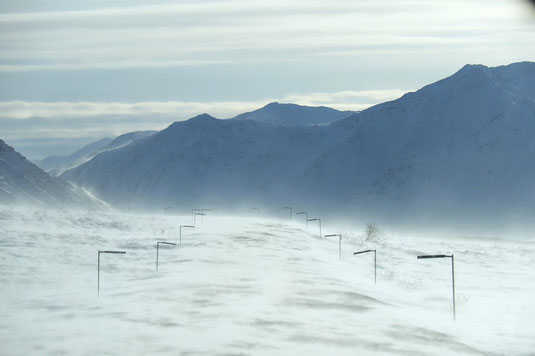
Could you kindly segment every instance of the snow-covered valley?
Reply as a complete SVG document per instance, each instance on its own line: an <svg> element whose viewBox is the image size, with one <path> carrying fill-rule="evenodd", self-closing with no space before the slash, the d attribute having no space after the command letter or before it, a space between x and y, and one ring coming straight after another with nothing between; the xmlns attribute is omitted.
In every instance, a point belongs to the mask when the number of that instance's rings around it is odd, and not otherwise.
<svg viewBox="0 0 535 356"><path fill-rule="evenodd" d="M535 294L535 240L514 241L505 239L414 237L387 233L375 243L360 244L359 232L342 230L325 222L323 233L343 233L342 260L338 255L338 239L319 238L316 225L305 227L303 222L251 217L231 217L215 214L209 215L195 229L183 229L182 244L178 246L161 246L159 252L159 272L155 271L157 241L179 242L178 225L191 224L191 216L135 215L95 212L24 210L0 208L0 267L0 355L48 354L85 355L105 354L220 355L240 354L343 355L367 354L400 355L530 355L535 349L535 306L532 299ZM417 260L415 256L429 253L454 253L457 319L452 319L451 267L449 259ZM101 254L100 298L97 298L97 253L98 249L126 251L126 255ZM377 249L377 284L374 284L373 254L353 256L354 250Z"/></svg>

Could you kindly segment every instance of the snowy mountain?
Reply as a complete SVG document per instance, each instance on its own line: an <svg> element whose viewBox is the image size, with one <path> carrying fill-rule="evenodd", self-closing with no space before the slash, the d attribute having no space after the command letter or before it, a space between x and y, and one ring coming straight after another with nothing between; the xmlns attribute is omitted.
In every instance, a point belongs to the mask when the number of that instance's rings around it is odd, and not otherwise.
<svg viewBox="0 0 535 356"><path fill-rule="evenodd" d="M110 138L104 138L87 145L69 155L63 156L50 156L35 162L38 166L52 175L56 176L68 169L76 166L83 162L110 143L113 140Z"/></svg>
<svg viewBox="0 0 535 356"><path fill-rule="evenodd" d="M286 127L247 120L217 120L205 114L185 122L178 122L152 136L117 150L100 154L90 161L66 173L62 176L90 189L111 203L120 205L159 206L166 204L187 207L206 203L223 206L262 204L278 206L291 202L332 216L342 211L348 216L385 221L417 221L422 224L438 220L456 222L491 221L496 224L513 224L535 213L535 166L532 162L535 151L535 63L526 62L491 68L480 65L467 65L453 75L393 101L378 105L327 125L311 125Z"/></svg>
<svg viewBox="0 0 535 356"><path fill-rule="evenodd" d="M417 216L422 220L448 219L453 216L462 220L485 221L494 215L502 223L514 224L517 217L527 217L535 213L535 166L532 162L535 151L535 64L526 62L493 68L477 65L467 65L454 75L394 101L378 105L333 125L356 125L354 133L324 153L296 180L295 185L304 196L314 190L327 193L325 199L335 203L340 203L371 216L384 215L389 219L405 219L407 215ZM306 186L296 182L309 182Z"/></svg>
<svg viewBox="0 0 535 356"><path fill-rule="evenodd" d="M333 122L349 116L355 112L348 111L340 111L330 108L322 106L318 107L304 106L293 104L285 104L274 102L254 111L241 114L233 118L239 120L251 120L268 123L286 126L291 126L313 124L325 124Z"/></svg>
<svg viewBox="0 0 535 356"><path fill-rule="evenodd" d="M11 205L27 204L45 207L73 207L102 208L109 206L83 190L60 178L52 177L18 153L10 146L0 139L0 204Z"/></svg>
<svg viewBox="0 0 535 356"><path fill-rule="evenodd" d="M191 204L201 201L219 206L238 201L257 201L272 193L276 196L279 183L287 181L298 171L305 168L310 159L321 152L335 140L333 134L318 126L302 126L286 127L247 120L218 120L204 113L187 121L176 122L165 129L143 140L137 141L121 149L100 153L87 163L64 173L62 177L92 189L99 196L106 196L112 204L122 205Z"/></svg>
<svg viewBox="0 0 535 356"><path fill-rule="evenodd" d="M121 135L113 139L109 138L105 138L92 143L67 156L51 156L35 163L40 167L53 176L58 176L65 171L75 167L89 160L97 154L101 152L122 147L138 139L145 137L154 133L156 131L138 131Z"/></svg>

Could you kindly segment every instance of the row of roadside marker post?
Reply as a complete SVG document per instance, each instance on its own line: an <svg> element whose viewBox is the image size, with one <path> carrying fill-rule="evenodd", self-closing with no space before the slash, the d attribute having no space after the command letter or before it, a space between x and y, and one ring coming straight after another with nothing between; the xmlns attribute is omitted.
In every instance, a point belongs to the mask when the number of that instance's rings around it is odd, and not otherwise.
<svg viewBox="0 0 535 356"><path fill-rule="evenodd" d="M453 319L456 320L455 293L455 283L454 260L454 255L438 254L440 255L418 255L417 259L449 258L451 258L452 274L452 285L453 307ZM357 255L372 252L374 253L374 281L376 285L377 279L377 249L369 249L355 252L354 251L353 255ZM319 218L308 219L308 212L304 211L295 213L298 215L305 215L305 223L308 228L308 222L314 221L318 221L319 231L319 237L322 237L321 223L321 219ZM323 237L332 237L339 236L339 258L341 261L342 253L341 245L342 241L342 234L328 234ZM292 220L292 207L286 206L282 208L290 211L290 220Z"/></svg>
<svg viewBox="0 0 535 356"><path fill-rule="evenodd" d="M454 255L439 254L437 255L418 255L417 259L450 258L451 258L452 274L453 315L454 321L456 318L455 295L455 283L454 260ZM192 209L192 215L193 225L180 225L179 230L179 244L181 244L182 236L182 228L194 228L196 225L196 217L199 216L203 217L206 216L205 211L212 211L212 209ZM126 251L98 250L97 275L97 294L99 297L100 291L100 254L126 254ZM374 282L377 282L377 249L370 249L354 252L353 255L357 255L372 252L374 253ZM301 215L305 214L305 222L307 227L309 222L314 221L318 221L319 227L319 237L322 238L321 227L321 219L319 218L308 219L308 212L304 211L295 213ZM157 241L156 248L156 271L158 271L159 255L159 244L175 246L177 244L165 241ZM341 245L342 239L342 234L328 234L323 237L339 237L339 258L341 261L342 253ZM292 220L292 207L286 206L282 208L290 211L290 220ZM172 209L172 207L163 208L166 215L168 209ZM254 210L259 214L259 208L251 208Z"/></svg>
<svg viewBox="0 0 535 356"><path fill-rule="evenodd" d="M195 228L196 224L196 216L206 216L205 211L211 211L213 210L204 208L202 209L192 209L192 213L193 225L179 225L179 243L181 246L182 236L182 228ZM100 264L101 254L119 254L124 255L127 251L106 250L98 250L97 267L97 296L101 295L100 294ZM158 271L159 261L159 250L160 244L165 245L172 246L176 246L176 243L169 242L165 241L157 241L156 248L156 271ZM172 207L164 207L164 215L167 215L167 210L174 208ZM199 213L195 211L202 211ZM162 232L163 235L163 229Z"/></svg>

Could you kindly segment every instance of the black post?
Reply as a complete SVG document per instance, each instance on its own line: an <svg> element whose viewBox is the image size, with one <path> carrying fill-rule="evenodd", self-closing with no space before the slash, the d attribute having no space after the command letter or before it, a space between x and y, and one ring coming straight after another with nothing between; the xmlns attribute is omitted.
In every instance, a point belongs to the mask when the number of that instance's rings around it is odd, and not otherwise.
<svg viewBox="0 0 535 356"><path fill-rule="evenodd" d="M206 211L210 211L213 209L202 208L201 211L201 213L205 214L203 213ZM201 220L202 225L204 221L204 214L203 217L202 216Z"/></svg>
<svg viewBox="0 0 535 356"><path fill-rule="evenodd" d="M331 237L338 236L339 238L339 258L341 261L341 247L342 235L340 234L330 234L328 235L323 236L326 237Z"/></svg>
<svg viewBox="0 0 535 356"><path fill-rule="evenodd" d="M374 281L376 285L376 272L377 268L376 253L376 249L368 249L370 250L366 250L355 252L352 254L355 255L371 252L374 252Z"/></svg>
<svg viewBox="0 0 535 356"><path fill-rule="evenodd" d="M194 213L194 223L193 225L195 228L196 224L196 216L203 216L206 214L200 213Z"/></svg>
<svg viewBox="0 0 535 356"><path fill-rule="evenodd" d="M183 227L192 228L196 227L195 226L189 225L180 225L179 230L179 242L181 246L181 231Z"/></svg>
<svg viewBox="0 0 535 356"><path fill-rule="evenodd" d="M176 244L174 243L161 241L157 241L157 248L156 265L156 271L158 271L158 267L159 253L159 245L161 244L172 245L176 246Z"/></svg>
<svg viewBox="0 0 535 356"><path fill-rule="evenodd" d="M451 263L452 261L452 284L453 302L453 310L454 320L456 320L456 313L455 294L455 283L454 274L455 276L454 269L454 256L452 253L451 259L452 257Z"/></svg>
<svg viewBox="0 0 535 356"><path fill-rule="evenodd" d="M452 286L453 306L453 314L454 322L456 319L456 315L455 294L455 289L454 268L454 256L453 254L449 255L442 254L440 255L421 255L417 256L417 259L439 258L451 258L452 266Z"/></svg>
<svg viewBox="0 0 535 356"><path fill-rule="evenodd" d="M292 207L291 207L286 206L282 208L285 209L286 209L290 211L290 222L292 219Z"/></svg>
<svg viewBox="0 0 535 356"><path fill-rule="evenodd" d="M165 215L167 214L167 210L169 209L173 209L173 207L165 207L163 208L164 212L164 216Z"/></svg>
<svg viewBox="0 0 535 356"><path fill-rule="evenodd" d="M120 251L102 250L98 250L98 254L97 273L97 295L99 298L100 284L100 255L101 253L110 254L126 254L126 252L124 251Z"/></svg>
<svg viewBox="0 0 535 356"><path fill-rule="evenodd" d="M201 210L197 208L193 208L195 209L192 209L192 219L194 222L194 213L195 211L199 211Z"/></svg>
<svg viewBox="0 0 535 356"><path fill-rule="evenodd" d="M302 211L304 212L298 212L295 214L305 214L305 218L306 228L308 225L308 215L306 211Z"/></svg>
<svg viewBox="0 0 535 356"><path fill-rule="evenodd" d="M318 221L319 223L319 235L320 239L322 237L321 230L321 219L319 218L315 218L313 219L309 219L306 221Z"/></svg>

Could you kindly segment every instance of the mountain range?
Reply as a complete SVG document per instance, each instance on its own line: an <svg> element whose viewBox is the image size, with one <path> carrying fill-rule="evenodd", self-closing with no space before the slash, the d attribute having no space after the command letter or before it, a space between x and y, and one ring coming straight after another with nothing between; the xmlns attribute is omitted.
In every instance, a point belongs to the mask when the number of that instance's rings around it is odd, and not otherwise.
<svg viewBox="0 0 535 356"><path fill-rule="evenodd" d="M53 176L58 176L66 170L73 168L89 160L99 153L119 148L124 146L140 138L153 134L156 131L137 131L118 136L114 139L108 138L101 139L83 147L70 155L60 156L51 156L47 157L42 160L35 162L38 166Z"/></svg>
<svg viewBox="0 0 535 356"><path fill-rule="evenodd" d="M51 158L39 163L58 173L64 171L58 179L49 176L2 142L1 195L3 201L36 201L42 205L61 201L80 202L100 198L118 208L152 209L170 206L186 211L199 206L226 209L272 208L281 214L281 207L288 205L330 218L343 217L355 220L436 226L437 220L447 225L516 226L532 219L535 209L535 166L532 162L535 148L535 62L523 62L491 68L481 65L467 65L451 76L394 100L357 112L342 112L327 108L272 103L255 111L224 120L203 114L185 121L176 122L158 132L134 132L111 139L100 140L68 156Z"/></svg>
<svg viewBox="0 0 535 356"><path fill-rule="evenodd" d="M460 222L487 221L514 224L519 219L535 213L535 166L532 162L535 150L535 62L523 62L491 68L480 65L467 65L451 76L402 97L347 116L322 125L282 125L275 120L254 120L255 115L272 108L279 109L281 104L271 104L253 114L238 115L234 120L218 120L206 114L181 122L176 122L163 130L118 149L99 153L89 161L65 172L62 177L82 186L116 206L159 207L164 205L229 207L261 205L276 206L292 204L325 214L343 214L360 218L396 221L417 220L423 223L439 220Z"/></svg>

